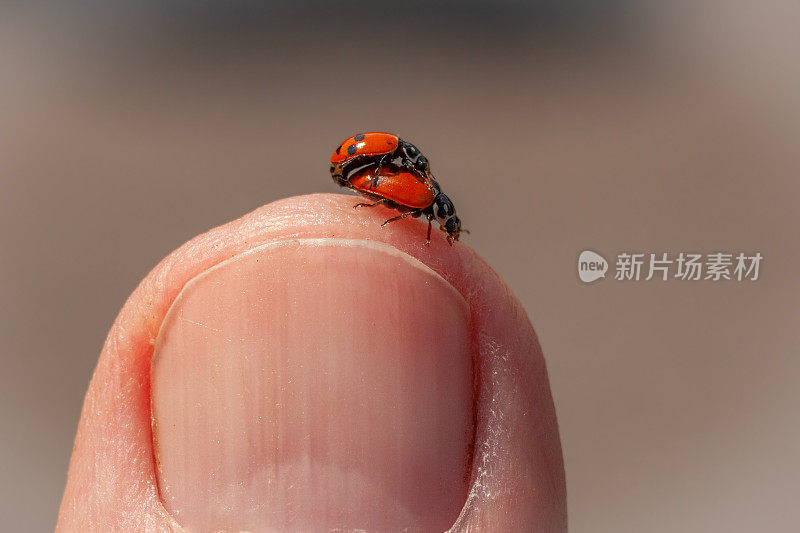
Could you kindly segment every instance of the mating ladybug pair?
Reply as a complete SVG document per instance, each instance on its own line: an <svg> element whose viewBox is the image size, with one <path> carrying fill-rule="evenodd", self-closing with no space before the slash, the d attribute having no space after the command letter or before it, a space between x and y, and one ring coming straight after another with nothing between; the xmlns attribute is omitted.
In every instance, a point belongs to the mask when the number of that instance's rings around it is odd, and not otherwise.
<svg viewBox="0 0 800 533"><path fill-rule="evenodd" d="M426 245L430 243L432 221L436 220L445 233L450 244L459 239L460 232L469 232L461 228L461 223L449 198L444 194L431 172L429 162L415 146L390 133L373 132L356 134L339 145L331 157L331 175L337 184L354 190L375 203L358 203L354 207L385 205L398 210L401 214L385 221L383 225L409 216L418 217L424 214L428 220Z"/></svg>

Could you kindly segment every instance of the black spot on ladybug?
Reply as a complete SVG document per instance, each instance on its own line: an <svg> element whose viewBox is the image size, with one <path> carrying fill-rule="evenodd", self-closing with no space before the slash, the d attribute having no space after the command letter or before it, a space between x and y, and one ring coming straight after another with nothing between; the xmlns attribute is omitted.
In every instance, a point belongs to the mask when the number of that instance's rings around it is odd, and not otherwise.
<svg viewBox="0 0 800 533"><path fill-rule="evenodd" d="M358 142L363 141L365 138L365 134L361 133L363 134L358 134L354 136L354 140Z"/></svg>
<svg viewBox="0 0 800 533"><path fill-rule="evenodd" d="M340 153L342 146L340 145L336 150L336 154L340 154Z"/></svg>
<svg viewBox="0 0 800 533"><path fill-rule="evenodd" d="M348 155L355 155L357 151L357 147L355 144L351 144L347 149Z"/></svg>

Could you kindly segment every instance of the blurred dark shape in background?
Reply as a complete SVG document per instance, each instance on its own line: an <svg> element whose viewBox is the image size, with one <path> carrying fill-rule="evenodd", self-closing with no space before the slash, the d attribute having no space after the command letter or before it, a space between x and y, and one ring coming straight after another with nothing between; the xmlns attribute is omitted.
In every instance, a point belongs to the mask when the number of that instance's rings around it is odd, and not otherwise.
<svg viewBox="0 0 800 533"><path fill-rule="evenodd" d="M160 259L189 238L277 198L320 191L339 192L327 174L327 159L337 143L358 130L392 130L422 147L472 233L466 240L500 272L523 301L540 336L549 366L565 451L571 528L577 532L782 531L800 522L795 495L799 476L798 319L800 120L797 3L521 2L211 2L9 2L0 7L0 268L4 282L0 318L3 346L0 510L7 530L47 530L55 520L83 394L107 330L127 295ZM610 278L585 287L577 279L574 261L585 248L613 257L620 252L762 252L762 277L757 283L615 282Z"/></svg>

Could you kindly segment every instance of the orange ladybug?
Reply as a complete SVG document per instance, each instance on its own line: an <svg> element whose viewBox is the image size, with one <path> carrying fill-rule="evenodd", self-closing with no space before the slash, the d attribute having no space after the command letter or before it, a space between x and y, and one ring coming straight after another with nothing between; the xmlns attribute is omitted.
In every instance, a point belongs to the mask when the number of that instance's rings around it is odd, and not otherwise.
<svg viewBox="0 0 800 533"><path fill-rule="evenodd" d="M346 181L345 177L352 169L375 163L379 173L384 164L392 162L399 166L427 175L430 171L429 162L414 145L403 140L394 134L382 132L369 132L356 134L342 142L336 149L330 159L332 177L341 185L345 185L340 181Z"/></svg>
<svg viewBox="0 0 800 533"><path fill-rule="evenodd" d="M377 162L354 170L346 176L334 176L334 180L341 185L349 188L374 201L374 203L358 203L353 208L382 205L399 210L401 214L385 221L382 226L409 216L418 217L424 214L428 220L426 245L430 244L432 221L437 220L441 230L446 232L448 241L451 245L458 239L461 232L469 232L461 228L461 222L457 215L452 201L442 192L438 183L429 173L424 175L414 170L392 163L384 164Z"/></svg>

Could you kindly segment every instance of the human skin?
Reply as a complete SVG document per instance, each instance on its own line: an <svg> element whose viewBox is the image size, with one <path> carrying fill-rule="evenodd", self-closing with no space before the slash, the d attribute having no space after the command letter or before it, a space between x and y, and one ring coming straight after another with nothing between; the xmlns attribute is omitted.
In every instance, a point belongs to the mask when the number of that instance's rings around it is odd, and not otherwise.
<svg viewBox="0 0 800 533"><path fill-rule="evenodd" d="M557 424L543 356L524 309L498 275L464 243L448 246L443 232L435 232L430 246L424 246L425 223L412 219L380 227L393 212L383 207L354 210L354 196L311 195L280 200L193 239L162 261L130 296L110 331L86 395L57 524L58 531L402 531L567 531L565 481Z"/></svg>

